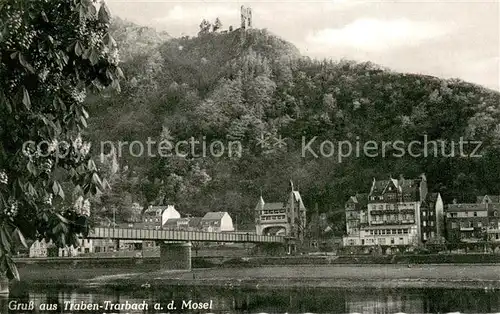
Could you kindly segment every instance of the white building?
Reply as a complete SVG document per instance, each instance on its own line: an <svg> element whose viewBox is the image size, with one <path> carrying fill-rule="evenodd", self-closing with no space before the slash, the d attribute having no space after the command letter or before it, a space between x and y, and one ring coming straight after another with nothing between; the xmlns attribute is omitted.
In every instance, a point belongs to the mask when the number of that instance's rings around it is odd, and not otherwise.
<svg viewBox="0 0 500 314"><path fill-rule="evenodd" d="M202 230L210 232L229 232L234 231L233 220L227 212L207 212L201 220L201 226Z"/></svg>
<svg viewBox="0 0 500 314"><path fill-rule="evenodd" d="M48 242L36 240L30 247L29 252L29 257L72 257L77 256L81 254L94 252L93 241L88 239L79 239L80 245L79 247L68 246L64 248L59 248L51 241Z"/></svg>
<svg viewBox="0 0 500 314"><path fill-rule="evenodd" d="M356 202L359 197L351 197L346 206L347 235L343 238L343 246L369 246L384 245L388 246L407 245L414 245L427 241L427 232L433 232L439 227L433 223L432 230L426 228L426 233L422 234L422 224L427 227L427 220L423 224L421 215L422 205L426 206L426 213L432 211L434 216L438 214L436 207L427 206L425 202L428 193L425 175L421 175L418 179L404 179L374 180L367 200L361 205Z"/></svg>

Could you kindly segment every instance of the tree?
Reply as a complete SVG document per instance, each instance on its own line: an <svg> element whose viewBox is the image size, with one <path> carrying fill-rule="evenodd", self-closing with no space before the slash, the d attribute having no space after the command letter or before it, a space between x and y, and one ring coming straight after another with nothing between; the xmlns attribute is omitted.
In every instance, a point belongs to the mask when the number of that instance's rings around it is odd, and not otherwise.
<svg viewBox="0 0 500 314"><path fill-rule="evenodd" d="M220 17L217 17L214 23L213 28L213 32L215 32L222 28L223 25L222 24L219 18Z"/></svg>
<svg viewBox="0 0 500 314"><path fill-rule="evenodd" d="M207 34L210 32L211 26L210 22L206 21L208 20L203 19L199 27L200 27L200 31L199 31L198 35L202 35Z"/></svg>
<svg viewBox="0 0 500 314"><path fill-rule="evenodd" d="M107 184L100 179L97 167L89 154L90 144L83 141L80 134L86 129L89 116L83 103L87 92L98 92L109 85L119 90L118 80L124 75L118 65L118 52L114 40L108 33L110 13L105 4L90 0L74 1L51 1L7 0L0 4L0 117L0 272L10 279L20 278L12 258L16 239L26 245L25 237L51 240L58 246L77 245L78 235L88 233L89 197L103 190ZM78 202L71 207L64 203L64 190L60 184L65 181L70 183Z"/></svg>

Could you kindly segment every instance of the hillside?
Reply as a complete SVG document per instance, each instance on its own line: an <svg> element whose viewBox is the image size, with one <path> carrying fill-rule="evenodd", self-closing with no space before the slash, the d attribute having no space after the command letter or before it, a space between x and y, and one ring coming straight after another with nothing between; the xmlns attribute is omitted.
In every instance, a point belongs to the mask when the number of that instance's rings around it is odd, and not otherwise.
<svg viewBox="0 0 500 314"><path fill-rule="evenodd" d="M206 140L241 141L244 150L241 157L174 157L136 158L127 154L117 160L121 170L112 176L113 193L103 197L100 205L126 207L132 202L149 203L175 203L182 213L197 215L210 210L225 210L235 215L239 225L253 223L253 210L261 190L265 201L282 201L291 178L299 188L308 207L312 210L317 202L320 213L342 208L348 196L357 192L368 192L373 177L383 178L389 175L411 177L426 172L431 190L441 192L447 202L455 198L463 201L472 200L476 193L496 193L500 191L499 164L499 133L495 131L500 118L499 93L459 80L447 80L427 76L394 72L370 63L319 61L300 56L296 48L266 31L254 30L243 33L239 30L225 34L213 33L191 38L162 38L147 42L140 36L128 35L131 29L118 26L115 31L121 36L115 36L127 58L122 67L127 78L122 84L122 93L108 98L89 99L89 107L92 119L88 136L94 141L141 141L145 144L147 139L180 141L193 137ZM462 138L482 142L482 158L393 156L394 150L389 150L386 157L352 156L348 158L302 156L302 143L317 137L316 144L323 140L360 142L405 141L423 140L424 136L429 140L458 141ZM263 134L275 140L280 136L285 139L286 147L259 147L257 140ZM330 217L341 233L342 214ZM134 41L140 41L145 47L135 49Z"/></svg>

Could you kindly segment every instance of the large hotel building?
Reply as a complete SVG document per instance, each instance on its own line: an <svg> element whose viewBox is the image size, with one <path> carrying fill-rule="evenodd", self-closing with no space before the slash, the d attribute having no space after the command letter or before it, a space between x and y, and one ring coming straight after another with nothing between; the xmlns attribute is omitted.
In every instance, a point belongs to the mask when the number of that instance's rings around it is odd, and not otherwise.
<svg viewBox="0 0 500 314"><path fill-rule="evenodd" d="M382 180L373 180L372 186L368 194L358 194L350 197L345 206L346 212L346 235L343 239L344 246L411 246L426 242L431 239L437 239L443 236L444 228L443 202L439 193L428 193L426 176L422 175L415 179L403 179L405 178Z"/></svg>

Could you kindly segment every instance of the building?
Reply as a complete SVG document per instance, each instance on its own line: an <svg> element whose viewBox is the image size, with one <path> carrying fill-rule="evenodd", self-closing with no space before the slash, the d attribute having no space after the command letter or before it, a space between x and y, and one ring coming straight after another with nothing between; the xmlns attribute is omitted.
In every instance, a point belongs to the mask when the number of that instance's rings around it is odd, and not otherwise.
<svg viewBox="0 0 500 314"><path fill-rule="evenodd" d="M43 240L37 240L31 244L29 251L29 257L58 257L58 248L51 242L48 243Z"/></svg>
<svg viewBox="0 0 500 314"><path fill-rule="evenodd" d="M440 193L428 193L421 205L420 215L421 233L421 239L422 243L432 242L437 243L437 242L442 243L444 239L445 234L444 230L445 228L444 205Z"/></svg>
<svg viewBox="0 0 500 314"><path fill-rule="evenodd" d="M455 203L453 204L448 204L446 211L446 220L447 240L452 243L465 242L481 242L486 240L486 231L488 224L488 204L474 203L465 203L459 204Z"/></svg>
<svg viewBox="0 0 500 314"><path fill-rule="evenodd" d="M163 226L163 229L186 230L189 230L189 224L190 218L169 218Z"/></svg>
<svg viewBox="0 0 500 314"><path fill-rule="evenodd" d="M180 214L173 205L163 206L151 206L143 213L143 224L144 222L143 228L148 229L161 229L168 219L176 218L180 218Z"/></svg>
<svg viewBox="0 0 500 314"><path fill-rule="evenodd" d="M429 238L442 236L444 216L442 199L439 193L428 193L426 176L424 174L414 179L406 179L402 177L398 179L374 180L366 200L364 194L358 194L349 198L345 205L346 211L346 234L343 239L344 246L375 246L379 245L394 246L411 246L426 242Z"/></svg>
<svg viewBox="0 0 500 314"><path fill-rule="evenodd" d="M43 240L38 240L34 241L30 247L29 252L29 257L72 257L80 255L85 253L89 253L93 252L93 240L85 239L80 239L80 246L76 247L70 246L71 247L58 248L52 241L46 242Z"/></svg>
<svg viewBox="0 0 500 314"><path fill-rule="evenodd" d="M368 220L367 219L367 214L368 194L366 193L361 194L357 193L355 196L351 196L345 205L346 229L346 234L349 236L359 236L360 228L361 225L366 225Z"/></svg>
<svg viewBox="0 0 500 314"><path fill-rule="evenodd" d="M477 197L476 203L466 204L458 204L454 203L447 206L446 213L446 222L447 240L453 243L462 242L480 242L485 241L496 242L500 242L500 195L483 195Z"/></svg>
<svg viewBox="0 0 500 314"><path fill-rule="evenodd" d="M303 239L306 228L306 208L304 205L299 191L294 190L293 182L290 182L290 190L287 199L283 202L278 202L266 203L261 195L255 209L255 214L256 234L259 235L273 234L280 235L291 235Z"/></svg>
<svg viewBox="0 0 500 314"><path fill-rule="evenodd" d="M201 218L200 224L202 231L213 232L230 232L234 231L233 220L227 212L207 212L203 218Z"/></svg>

